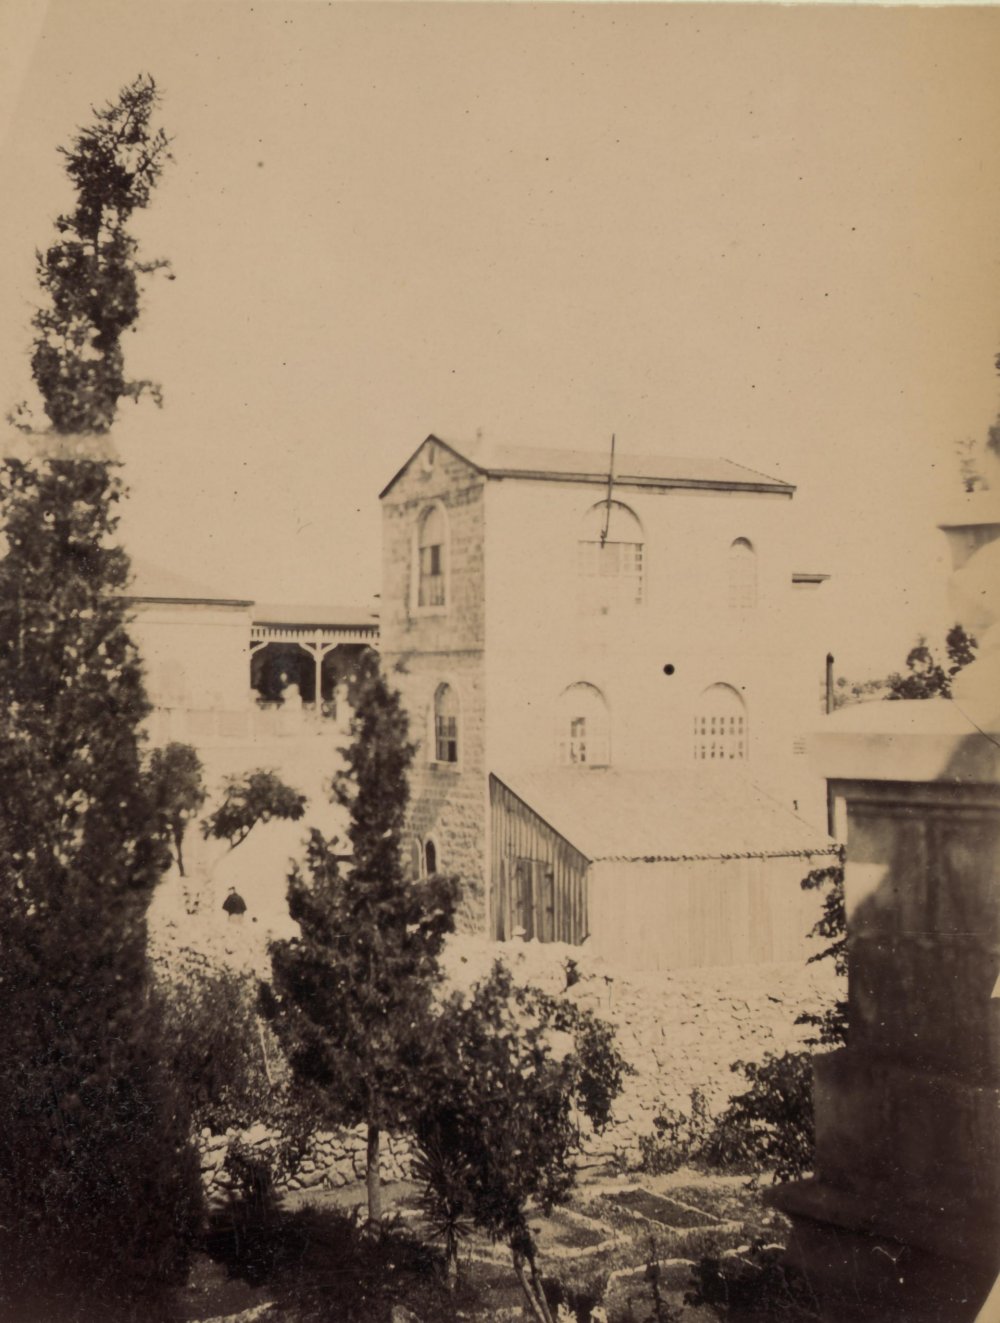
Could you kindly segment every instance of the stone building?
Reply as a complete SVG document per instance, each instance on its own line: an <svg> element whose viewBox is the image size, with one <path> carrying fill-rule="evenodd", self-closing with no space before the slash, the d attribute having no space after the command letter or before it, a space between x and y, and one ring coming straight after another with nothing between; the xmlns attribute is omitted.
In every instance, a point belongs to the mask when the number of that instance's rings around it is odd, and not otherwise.
<svg viewBox="0 0 1000 1323"><path fill-rule="evenodd" d="M383 515L382 653L402 693L419 750L412 777L411 848L414 871L454 871L464 880L465 922L503 939L519 927L542 938L591 938L591 852L538 803L517 797L526 773L550 772L565 784L547 799L564 804L594 793L606 804L622 793L617 773L673 774L670 791L644 800L644 813L681 821L718 790L721 811L701 859L808 857L828 850L822 782L803 766L800 737L820 712L825 654L804 656L801 642L825 575L805 570L794 559L789 511L795 488L727 461L620 456L612 468L609 454L446 443L431 435L381 492ZM622 860L675 865L663 873L663 886L675 883L688 854L624 851ZM748 847L745 829L755 801L768 825ZM568 895L575 888L584 911L572 917ZM524 831L511 830L512 815L519 815ZM739 814L721 809L739 798Z"/></svg>

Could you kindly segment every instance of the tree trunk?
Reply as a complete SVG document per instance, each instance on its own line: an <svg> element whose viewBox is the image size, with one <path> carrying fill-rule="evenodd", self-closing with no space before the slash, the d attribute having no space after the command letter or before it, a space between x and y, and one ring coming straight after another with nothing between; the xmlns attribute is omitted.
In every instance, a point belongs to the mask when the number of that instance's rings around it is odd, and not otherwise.
<svg viewBox="0 0 1000 1323"><path fill-rule="evenodd" d="M525 1268L525 1258L520 1252L512 1247L512 1255L515 1271L529 1306L530 1311L537 1323L553 1323L552 1315L540 1288L533 1260L531 1266L533 1282L529 1280Z"/></svg>
<svg viewBox="0 0 1000 1323"><path fill-rule="evenodd" d="M368 1221L370 1226L378 1226L382 1221L382 1195L380 1173L380 1131L377 1125L369 1123L367 1135L367 1154L366 1177L368 1208Z"/></svg>

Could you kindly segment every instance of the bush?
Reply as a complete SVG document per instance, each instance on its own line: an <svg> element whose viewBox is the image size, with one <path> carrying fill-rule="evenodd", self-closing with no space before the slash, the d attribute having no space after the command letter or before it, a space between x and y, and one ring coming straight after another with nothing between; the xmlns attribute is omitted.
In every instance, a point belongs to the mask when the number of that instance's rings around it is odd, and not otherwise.
<svg viewBox="0 0 1000 1323"><path fill-rule="evenodd" d="M425 1154L440 1156L426 1165L427 1199L446 1228L469 1220L509 1247L516 1274L533 1317L541 1323L552 1323L538 1270L534 1240L526 1218L529 1199L546 1212L569 1193L575 1174L571 1159L581 1143L579 1112L596 1128L606 1126L626 1068L609 1026L571 1004L530 987L516 987L509 971L499 961L466 999L456 994L445 1004L436 1025L437 1053L422 1106L414 1119L414 1133Z"/></svg>
<svg viewBox="0 0 1000 1323"><path fill-rule="evenodd" d="M812 1097L812 1055L804 1052L787 1052L780 1056L768 1053L760 1063L734 1062L732 1069L745 1075L751 1087L734 1098L718 1118L702 1150L702 1156L709 1165L757 1174L768 1169L778 1181L796 1179L810 1170L813 1158L814 1136Z"/></svg>
<svg viewBox="0 0 1000 1323"><path fill-rule="evenodd" d="M796 1051L777 1055L769 1052L760 1063L735 1062L730 1069L743 1073L750 1087L733 1099L717 1121L701 1152L709 1165L733 1168L756 1175L768 1169L778 1181L797 1179L812 1170L814 1147L812 1052ZM825 889L822 914L813 929L813 935L828 940L825 948L810 957L810 963L831 959L839 976L847 973L846 915L844 893L843 851L837 863L810 872L801 883L803 889ZM802 1013L795 1023L811 1025L819 1032L807 1041L812 1047L836 1047L847 1041L847 1004L841 999L824 1011Z"/></svg>
<svg viewBox="0 0 1000 1323"><path fill-rule="evenodd" d="M654 1119L654 1134L639 1137L640 1158L640 1169L650 1174L667 1174L701 1159L702 1151L712 1132L713 1120L703 1092L696 1088L692 1090L690 1113L685 1113L669 1108L662 1110Z"/></svg>
<svg viewBox="0 0 1000 1323"><path fill-rule="evenodd" d="M229 1144L223 1166L232 1179L231 1215L237 1220L267 1216L277 1186L298 1169L314 1127L314 1115L292 1087L289 1069L276 1038L257 1011L258 985L251 975L225 967L187 962L164 983L167 1009L165 1047L174 1077L184 1080L190 1096L193 1129L219 1135L260 1125L277 1136L267 1145L248 1145L238 1137Z"/></svg>

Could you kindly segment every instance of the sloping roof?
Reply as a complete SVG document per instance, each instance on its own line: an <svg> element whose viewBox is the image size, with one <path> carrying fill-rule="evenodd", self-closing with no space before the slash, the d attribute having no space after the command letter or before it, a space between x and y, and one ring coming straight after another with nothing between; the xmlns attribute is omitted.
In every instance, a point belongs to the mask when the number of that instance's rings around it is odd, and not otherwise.
<svg viewBox="0 0 1000 1323"><path fill-rule="evenodd" d="M356 605L331 605L275 603L265 604L256 603L252 614L253 624L274 626L325 627L376 627L378 623L378 614L373 608Z"/></svg>
<svg viewBox="0 0 1000 1323"><path fill-rule="evenodd" d="M591 860L660 860L822 854L837 848L831 838L791 812L756 785L739 768L642 771L569 767L496 776L502 783L557 832Z"/></svg>
<svg viewBox="0 0 1000 1323"><path fill-rule="evenodd" d="M426 442L433 442L446 448L480 474L495 479L511 478L608 484L609 450L564 449L476 442L472 443L452 442L430 435L393 477L380 494L384 498ZM775 493L792 496L795 486L722 458L687 458L656 455L638 455L621 452L615 458L615 481L623 485L656 488L682 488Z"/></svg>
<svg viewBox="0 0 1000 1323"><path fill-rule="evenodd" d="M189 579L159 565L140 559L132 558L132 577L124 595L131 600L144 601L196 603L211 603L219 605L248 607L254 604L252 599L237 597L221 592L214 587Z"/></svg>

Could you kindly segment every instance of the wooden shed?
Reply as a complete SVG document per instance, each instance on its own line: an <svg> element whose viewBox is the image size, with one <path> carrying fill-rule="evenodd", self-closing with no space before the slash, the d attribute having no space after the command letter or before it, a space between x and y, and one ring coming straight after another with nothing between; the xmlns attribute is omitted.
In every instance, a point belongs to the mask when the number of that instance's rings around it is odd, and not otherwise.
<svg viewBox="0 0 1000 1323"><path fill-rule="evenodd" d="M836 844L771 798L740 770L620 771L613 769L563 768L490 778L492 934L498 941L513 937L582 944L611 961L647 970L697 966L776 962L800 959L807 949L807 935L819 915L820 896L799 886L811 868L830 863Z"/></svg>

